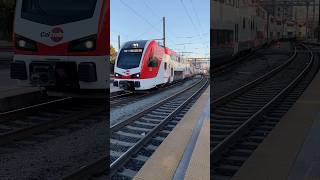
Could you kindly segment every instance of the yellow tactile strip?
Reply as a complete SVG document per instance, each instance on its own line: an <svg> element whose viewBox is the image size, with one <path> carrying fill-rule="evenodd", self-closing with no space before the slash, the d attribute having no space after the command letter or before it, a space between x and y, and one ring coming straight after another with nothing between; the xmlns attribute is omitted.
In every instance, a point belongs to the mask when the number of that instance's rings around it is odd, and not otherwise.
<svg viewBox="0 0 320 180"><path fill-rule="evenodd" d="M293 107L286 114L275 128L256 150L253 154L244 164L232 180L246 180L250 179L269 180L286 180L298 154L318 113L320 109L320 74L318 74L313 81Z"/></svg>
<svg viewBox="0 0 320 180"><path fill-rule="evenodd" d="M187 145L197 121L200 117L204 108L207 103L209 96L210 89L208 88L201 96L197 102L193 106L186 114L184 117L157 149L144 165L134 178L136 180L170 180L174 175L176 169L179 164L181 158Z"/></svg>
<svg viewBox="0 0 320 180"><path fill-rule="evenodd" d="M210 121L209 117L205 120L197 141L196 146L192 155L191 160L189 164L185 178L185 180L209 180L210 178Z"/></svg>

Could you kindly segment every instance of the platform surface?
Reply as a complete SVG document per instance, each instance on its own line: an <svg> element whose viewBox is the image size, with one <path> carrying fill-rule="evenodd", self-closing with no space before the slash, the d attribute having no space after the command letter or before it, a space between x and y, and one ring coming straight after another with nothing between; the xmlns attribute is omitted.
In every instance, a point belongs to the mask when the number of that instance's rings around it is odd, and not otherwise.
<svg viewBox="0 0 320 180"><path fill-rule="evenodd" d="M269 180L320 180L320 73L318 73L312 82L303 94L290 110L286 114L275 128L261 144L244 164L232 180L246 180L250 179Z"/></svg>
<svg viewBox="0 0 320 180"><path fill-rule="evenodd" d="M0 66L2 62L3 61L7 61L13 58L13 49L12 45L13 46L12 42L2 41L0 39Z"/></svg>
<svg viewBox="0 0 320 180"><path fill-rule="evenodd" d="M136 180L163 180L174 179L175 176L182 176L177 174L178 168L183 168L178 170L187 180L192 178L193 171L198 175L197 179L202 180L206 180L210 175L210 166L208 162L210 160L209 145L210 141L209 122L209 95L210 89L208 88L193 106L180 121L177 125L144 165L134 178ZM196 128L199 121L203 121L200 124L200 131L196 137L195 142L192 140L193 135L197 133ZM186 159L187 164L180 164ZM187 147L191 147L192 149L187 149ZM205 160L207 161L200 161Z"/></svg>
<svg viewBox="0 0 320 180"><path fill-rule="evenodd" d="M120 91L122 90L118 87L113 86L113 83L110 83L110 93Z"/></svg>
<svg viewBox="0 0 320 180"><path fill-rule="evenodd" d="M30 87L23 87L19 86L18 82L15 80L10 79L10 70L7 68L3 69L0 69L0 99L17 95L29 93L39 91L39 89L38 88Z"/></svg>

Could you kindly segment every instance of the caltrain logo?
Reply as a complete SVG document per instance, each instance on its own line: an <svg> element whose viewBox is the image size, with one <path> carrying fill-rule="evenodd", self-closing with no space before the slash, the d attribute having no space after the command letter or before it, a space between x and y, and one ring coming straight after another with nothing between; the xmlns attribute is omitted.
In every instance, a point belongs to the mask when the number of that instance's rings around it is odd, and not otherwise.
<svg viewBox="0 0 320 180"><path fill-rule="evenodd" d="M52 29L52 33L50 38L51 38L52 41L57 42L61 41L63 38L63 34L64 32L62 28L58 27L55 27L57 28Z"/></svg>
<svg viewBox="0 0 320 180"><path fill-rule="evenodd" d="M128 76L129 74L130 76L130 70L126 70L125 69L124 74Z"/></svg>
<svg viewBox="0 0 320 180"><path fill-rule="evenodd" d="M56 27L52 29L51 32L41 32L41 37L44 38L49 38L53 41L56 42L60 42L63 38L64 33L63 29L59 27Z"/></svg>

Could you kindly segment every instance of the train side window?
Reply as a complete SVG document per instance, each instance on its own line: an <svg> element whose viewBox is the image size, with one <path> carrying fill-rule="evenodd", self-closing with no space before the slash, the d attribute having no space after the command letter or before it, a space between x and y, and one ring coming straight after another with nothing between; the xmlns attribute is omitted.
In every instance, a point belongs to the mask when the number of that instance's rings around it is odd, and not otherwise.
<svg viewBox="0 0 320 180"><path fill-rule="evenodd" d="M235 24L235 32L234 30L235 34L234 36L235 36L234 40L236 41L234 42L238 42L238 24Z"/></svg>
<svg viewBox="0 0 320 180"><path fill-rule="evenodd" d="M157 67L158 66L158 62L156 58L150 58L148 62L148 67Z"/></svg>
<svg viewBox="0 0 320 180"><path fill-rule="evenodd" d="M165 61L164 65L164 69L167 70L167 63Z"/></svg>
<svg viewBox="0 0 320 180"><path fill-rule="evenodd" d="M243 19L243 29L245 29L245 16Z"/></svg>

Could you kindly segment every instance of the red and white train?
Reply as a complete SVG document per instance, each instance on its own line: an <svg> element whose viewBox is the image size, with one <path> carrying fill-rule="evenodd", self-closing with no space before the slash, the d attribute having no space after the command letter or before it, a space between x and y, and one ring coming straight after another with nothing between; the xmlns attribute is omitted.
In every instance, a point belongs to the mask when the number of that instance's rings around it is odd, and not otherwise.
<svg viewBox="0 0 320 180"><path fill-rule="evenodd" d="M130 90L146 90L170 83L174 81L183 79L192 76L193 72L191 65L182 58L175 52L169 49L159 45L156 40L142 40L140 41L134 41L126 42L119 51L117 58L115 62L115 69L114 80L113 85L121 89Z"/></svg>
<svg viewBox="0 0 320 180"><path fill-rule="evenodd" d="M287 27L287 24L282 24L278 17L274 17L270 14L261 6L260 6L258 1L254 0L250 1L234 0L218 1L220 0L211 0L211 58L215 67L231 61L239 55L242 55L265 45L273 41L276 41L282 38L289 38L293 36L289 31L283 34L282 33L283 28Z"/></svg>
<svg viewBox="0 0 320 180"><path fill-rule="evenodd" d="M109 88L109 57L110 51L109 28L109 20L110 6L109 1L101 0L40 0L17 0L16 7L14 29L14 40L15 44L14 51L14 59L11 68L11 78L20 80L21 84L25 86L39 86L60 91L68 90L105 90Z"/></svg>

